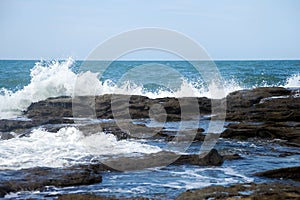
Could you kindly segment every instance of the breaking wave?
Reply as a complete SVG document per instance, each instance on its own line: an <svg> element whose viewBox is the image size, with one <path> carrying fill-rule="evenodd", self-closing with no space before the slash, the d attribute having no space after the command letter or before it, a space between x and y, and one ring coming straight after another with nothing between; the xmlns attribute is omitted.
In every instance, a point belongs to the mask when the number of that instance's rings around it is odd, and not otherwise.
<svg viewBox="0 0 300 200"><path fill-rule="evenodd" d="M50 97L67 96L72 96L74 93L75 83L76 85L76 95L97 95L117 93L119 94L140 95L148 96L150 98L175 97L185 97L190 96L195 97L212 97L211 93L208 88L201 81L197 82L190 82L187 80L182 79L179 87L174 90L168 90L164 88L158 88L153 91L149 91L142 85L137 84L133 81L125 81L120 84L117 84L109 79L103 81L99 81L98 74L89 71L77 74L71 69L75 62L72 58L63 61L37 62L31 70L30 74L31 78L30 83L19 90L14 92L4 88L0 89L0 118L13 118L21 115L21 112L25 110L31 103L46 99ZM223 81L224 93L221 95L213 98L221 98L234 91L247 88L240 86L243 85L232 79ZM300 87L300 74L294 74L287 79L285 85L280 85L287 88L294 87ZM78 91L78 84L80 84L81 89ZM279 85L266 85L264 86L281 86Z"/></svg>
<svg viewBox="0 0 300 200"><path fill-rule="evenodd" d="M66 128L62 128L57 132L48 132L42 129L34 129L28 137L18 137L7 140L2 140L0 143L1 154L0 161L0 169L14 169L27 168L39 166L48 167L60 167L73 165L77 163L90 162L90 160L96 157L106 155L115 155L135 153L155 153L161 150L159 147L145 144L138 142L126 140L122 140L118 141L114 135L101 132L96 133L86 137L82 132L74 127L68 127Z"/></svg>

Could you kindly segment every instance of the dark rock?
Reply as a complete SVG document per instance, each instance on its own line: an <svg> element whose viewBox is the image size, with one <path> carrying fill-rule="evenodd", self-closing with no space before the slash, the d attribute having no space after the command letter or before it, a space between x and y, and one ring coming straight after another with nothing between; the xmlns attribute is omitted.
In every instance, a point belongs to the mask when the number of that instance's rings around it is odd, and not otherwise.
<svg viewBox="0 0 300 200"><path fill-rule="evenodd" d="M300 98L296 98L292 91L284 88L276 87L262 87L251 90L245 90L237 91L232 93L227 96L227 112L226 119L232 121L295 121L299 121L300 117L300 112L299 108L300 104Z"/></svg>
<svg viewBox="0 0 300 200"><path fill-rule="evenodd" d="M199 107L200 114L211 114L211 110L212 100L207 98L197 98L196 103L194 98L169 98L150 99L144 96L114 95L108 94L100 96L87 96L77 97L73 99L70 97L63 97L51 98L31 104L24 113L28 118L53 118L72 117L74 113L77 117L95 117L103 119L126 119L149 118L152 114L156 120L161 121L167 120L170 121L177 121L183 118L193 117L193 114L198 114L194 107ZM227 112L226 119L232 121L299 121L300 117L300 110L298 109L300 105L300 98L296 98L293 91L284 88L276 87L263 87L250 90L242 90L231 93L226 97L227 105ZM214 112L223 111L217 106L225 103L225 98L214 104ZM182 109L186 112L186 116L182 116Z"/></svg>
<svg viewBox="0 0 300 200"><path fill-rule="evenodd" d="M187 113L197 113L194 108L196 103L198 102L200 110L202 114L209 114L211 109L211 100L207 98L183 98L179 99L175 98L170 98L150 99L144 96L130 95L116 95L106 94L106 95L91 97L93 96L82 96L74 98L68 97L63 97L49 98L43 101L32 103L24 113L28 117L32 119L49 118L78 117L95 117L103 119L128 119L149 118L152 113L159 121L167 119L169 121L177 121L181 119L181 110L183 110ZM191 117L194 115L186 115L187 116Z"/></svg>
<svg viewBox="0 0 300 200"><path fill-rule="evenodd" d="M218 166L223 164L223 157L214 149L212 149L208 154L203 157L202 157L198 155L182 155L174 162L172 163L177 165L180 164L189 164L203 166Z"/></svg>
<svg viewBox="0 0 300 200"><path fill-rule="evenodd" d="M17 178L10 180L0 181L0 197L2 197L6 194L11 193L9 192L40 190L46 186L67 187L69 186L84 185L99 183L102 181L102 176L96 171L91 168L85 168L75 167L60 169L49 168L39 167L34 168L18 170L19 171L10 171L12 172L7 171L7 174L11 173L15 175L12 176ZM103 167L98 169L102 170L106 168Z"/></svg>
<svg viewBox="0 0 300 200"><path fill-rule="evenodd" d="M39 125L39 123L35 121L23 121L15 120L4 119L0 120L0 132L8 132L13 131L20 132L24 130L24 129L28 129Z"/></svg>
<svg viewBox="0 0 300 200"><path fill-rule="evenodd" d="M27 117L32 118L42 118L40 117L49 118L69 117L73 117L72 110L72 98L70 97L55 97L53 98L48 98L47 100L41 101L34 103L31 104L24 113L25 113Z"/></svg>
<svg viewBox="0 0 300 200"><path fill-rule="evenodd" d="M279 183L273 183L259 184L252 183L248 184L238 184L226 187L227 186L210 186L205 188L192 190L188 190L180 194L175 200L195 200L214 199L218 200L241 199L255 199L259 200L280 199L300 199L300 186L287 185Z"/></svg>
<svg viewBox="0 0 300 200"><path fill-rule="evenodd" d="M50 124L70 124L74 123L74 121L70 119L60 118L56 117L52 117L54 118L40 118L26 121L20 120L14 120L4 119L0 120L0 132L8 132L23 133L28 131L28 129L29 129L43 125Z"/></svg>
<svg viewBox="0 0 300 200"><path fill-rule="evenodd" d="M0 140L6 140L14 138L16 136L14 134L7 132L5 132L1 133L0 131Z"/></svg>
<svg viewBox="0 0 300 200"><path fill-rule="evenodd" d="M300 146L300 123L298 122L288 122L266 123L253 123L246 122L242 123L232 123L226 126L227 129L221 134L221 137L226 138L240 139L244 140L245 139L257 137L257 138L274 139L281 139L283 144L295 146Z"/></svg>
<svg viewBox="0 0 300 200"><path fill-rule="evenodd" d="M255 104L257 104L264 98L270 97L281 96L290 95L291 91L287 89L280 87L260 87L250 90L241 90L230 93L227 97L228 108L226 108L230 111L233 110L237 110L240 108L246 108L251 107Z"/></svg>
<svg viewBox="0 0 300 200"><path fill-rule="evenodd" d="M280 169L270 170L263 172L259 172L254 174L255 176L259 176L271 178L276 178L291 179L295 181L300 181L300 166L297 167L281 168Z"/></svg>
<svg viewBox="0 0 300 200"><path fill-rule="evenodd" d="M181 133L177 133L179 132L175 130L162 130L158 132L152 137L149 139L162 139L166 141L171 141L176 138L180 141L190 141L188 140L195 141L204 141L205 137L205 136L203 133L205 130L201 128L196 129L198 130L188 130L178 131Z"/></svg>
<svg viewBox="0 0 300 200"><path fill-rule="evenodd" d="M104 164L109 166L113 166L114 169L118 171L126 171L141 170L146 168L161 167L171 165L186 165L186 164L202 166L219 166L223 163L223 159L214 148L210 152L203 156L199 155L181 155L171 152L164 151L156 153L149 154L141 156L129 157L124 157L112 158L105 161Z"/></svg>

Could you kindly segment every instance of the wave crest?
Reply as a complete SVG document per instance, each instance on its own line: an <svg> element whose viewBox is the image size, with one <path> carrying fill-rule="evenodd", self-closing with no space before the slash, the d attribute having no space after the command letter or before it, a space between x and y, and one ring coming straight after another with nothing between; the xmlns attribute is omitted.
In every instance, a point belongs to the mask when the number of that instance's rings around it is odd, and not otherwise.
<svg viewBox="0 0 300 200"><path fill-rule="evenodd" d="M136 84L134 80L127 80L118 84L109 79L103 81L99 81L98 74L89 71L78 74L71 70L75 62L72 58L62 61L36 62L30 73L31 78L30 83L22 89L15 92L13 92L4 88L0 89L0 118L11 118L19 116L31 103L46 99L50 97L67 96L72 96L74 93L75 83L76 85L76 95L96 95L111 94L142 95L152 98L175 97L196 97L223 98L228 94L237 90L247 89L251 89L259 86L253 86L249 88L242 87L243 84L239 83L234 79L224 80L223 84L224 90L223 94L219 95L213 94L208 90L213 88L212 86L208 87L201 80L192 82L184 79L180 80L178 87L172 90L167 88L157 88L151 91L147 90L143 85ZM300 87L300 74L295 74L285 80L287 82L283 85L270 85L267 83L263 84L267 87L278 86L289 88L294 87ZM80 88L78 91L78 83Z"/></svg>

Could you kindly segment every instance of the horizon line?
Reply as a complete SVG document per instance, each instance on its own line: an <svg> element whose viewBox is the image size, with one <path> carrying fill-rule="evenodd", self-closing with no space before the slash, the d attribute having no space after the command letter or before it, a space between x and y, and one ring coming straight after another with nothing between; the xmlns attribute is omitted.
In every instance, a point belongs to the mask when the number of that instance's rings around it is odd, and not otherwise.
<svg viewBox="0 0 300 200"><path fill-rule="evenodd" d="M72 57L68 57L76 61L296 61L300 60L300 58L258 58L240 59L217 59L199 60L192 60L174 59L133 59L107 60L93 60L77 59L73 59ZM20 59L16 58L0 58L1 61L7 61L9 60L14 61L12 60L19 61L42 61L40 60L49 61L57 60L60 61L66 60L69 58L62 59L64 58L54 59L49 59L39 58L41 59L23 58Z"/></svg>

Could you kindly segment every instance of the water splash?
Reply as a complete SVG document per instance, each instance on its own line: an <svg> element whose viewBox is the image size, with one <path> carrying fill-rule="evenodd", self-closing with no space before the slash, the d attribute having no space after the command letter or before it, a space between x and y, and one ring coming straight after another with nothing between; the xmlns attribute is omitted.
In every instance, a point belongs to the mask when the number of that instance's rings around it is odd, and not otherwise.
<svg viewBox="0 0 300 200"><path fill-rule="evenodd" d="M285 84L284 87L289 88L299 88L300 86L300 74L295 74L291 76L287 79Z"/></svg>
<svg viewBox="0 0 300 200"><path fill-rule="evenodd" d="M30 72L31 80L29 84L22 89L15 92L10 91L3 88L0 93L0 118L6 118L15 117L21 114L21 111L25 110L32 102L36 102L51 97L71 95L73 91L73 86L76 79L77 75L70 70L70 68L74 62L71 58L67 60L62 62L57 61L47 62L37 62Z"/></svg>
<svg viewBox="0 0 300 200"><path fill-rule="evenodd" d="M14 138L9 140L2 140L0 143L1 154L0 161L0 169L14 169L27 168L39 166L50 167L63 167L85 162L89 162L91 158L106 155L116 155L134 153L155 153L161 150L159 147L149 145L133 141L122 140L118 142L114 135L101 132L96 133L89 136L86 136L80 131L74 127L61 128L58 132L48 132L42 129L34 129L29 137ZM88 160L85 159L87 156Z"/></svg>

